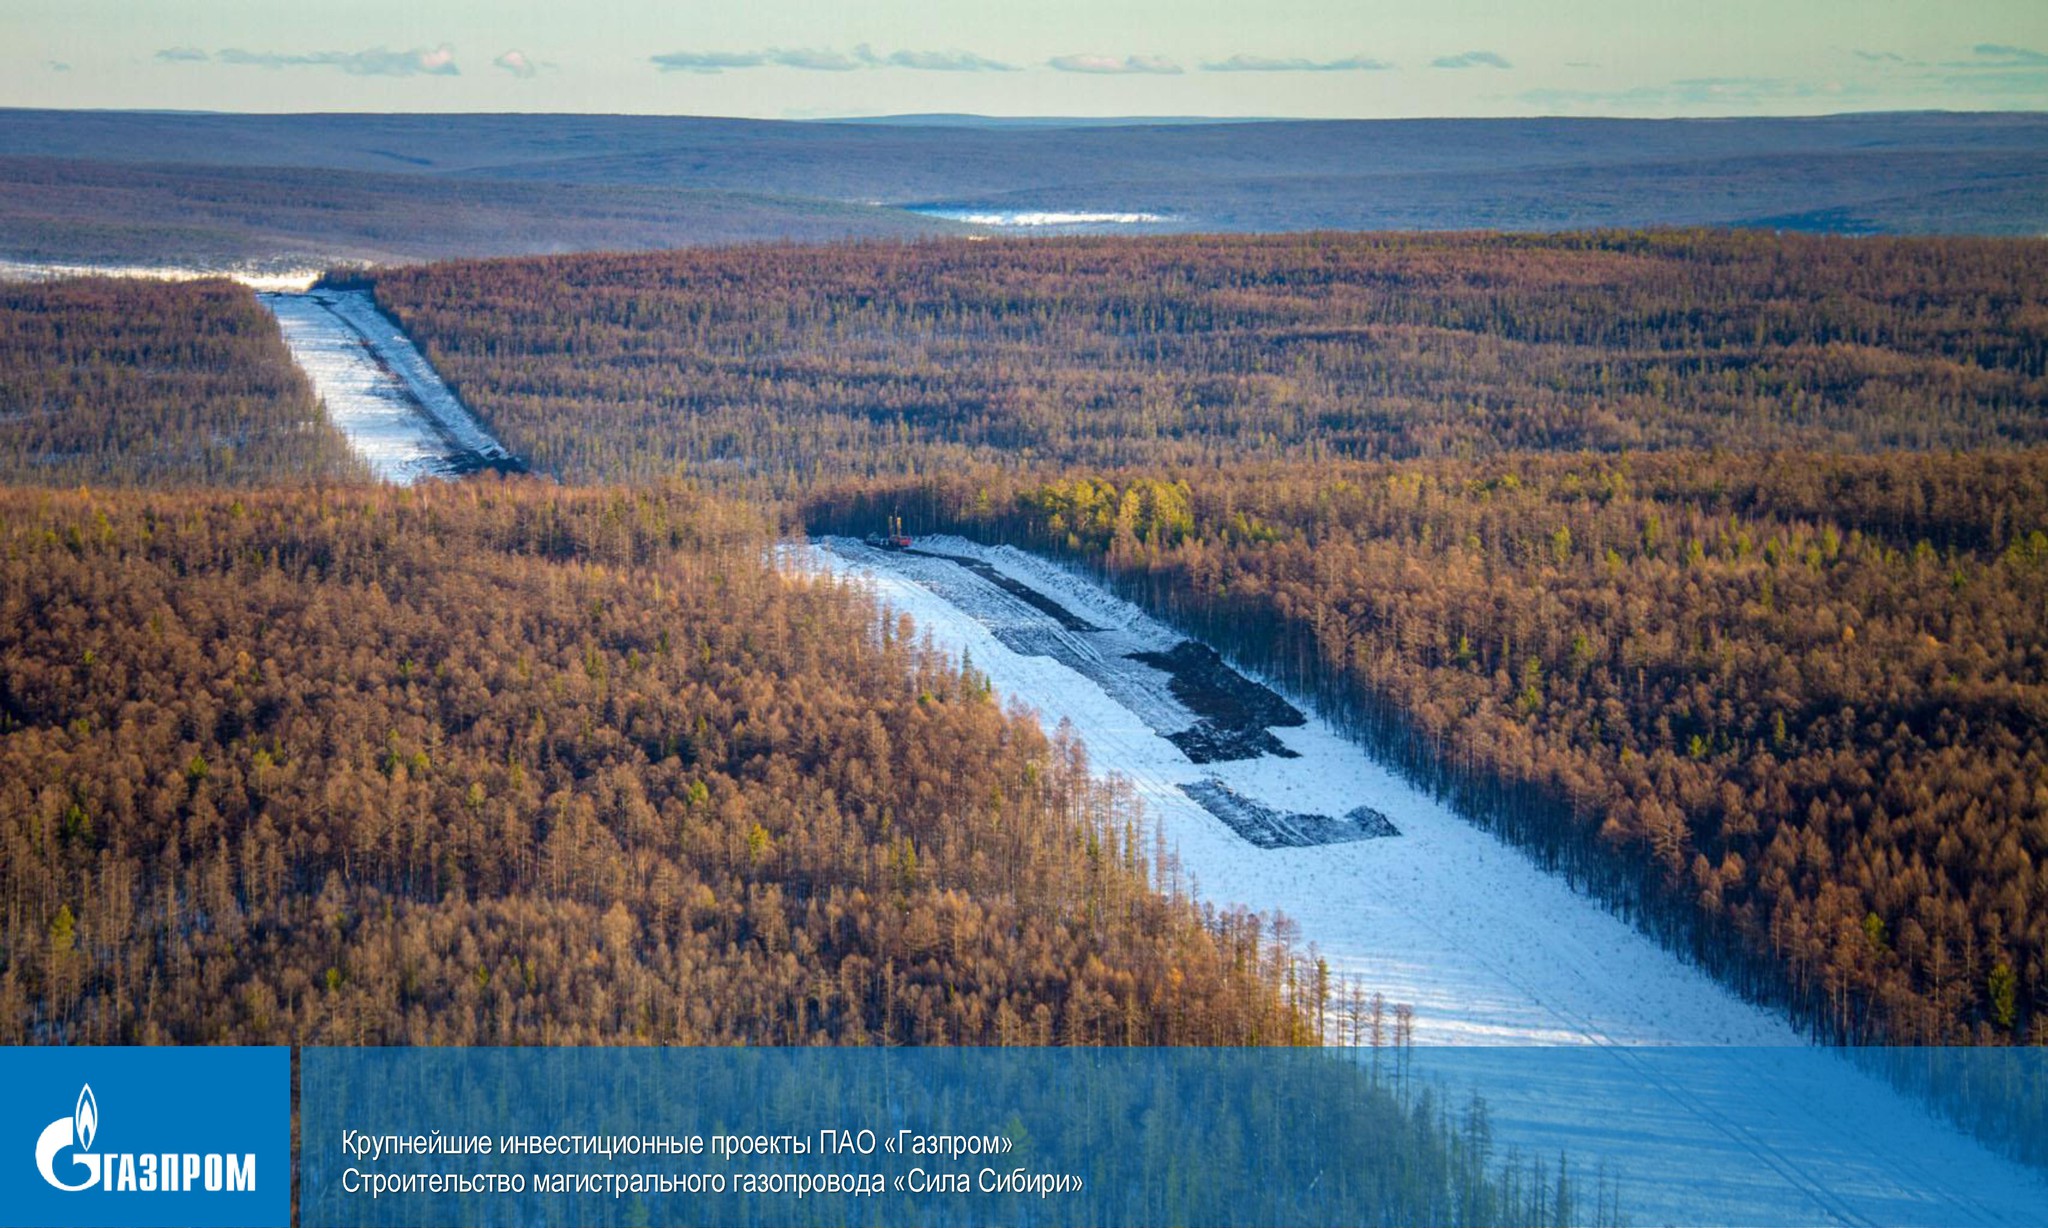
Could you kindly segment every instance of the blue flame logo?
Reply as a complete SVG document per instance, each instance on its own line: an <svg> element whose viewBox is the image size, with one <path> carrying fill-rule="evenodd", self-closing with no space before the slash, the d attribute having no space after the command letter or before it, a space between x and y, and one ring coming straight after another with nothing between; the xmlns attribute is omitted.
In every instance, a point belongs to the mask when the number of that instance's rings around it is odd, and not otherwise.
<svg viewBox="0 0 2048 1228"><path fill-rule="evenodd" d="M88 1153L96 1135L99 1120L96 1100L88 1083L82 1087L72 1116L55 1120L44 1129L36 1144L36 1162L39 1173L51 1186L70 1192L82 1191L98 1183L100 1176L100 1156ZM59 1179L55 1167L57 1156L67 1148L74 1149L69 1163L86 1171L84 1179L73 1184Z"/></svg>
<svg viewBox="0 0 2048 1228"><path fill-rule="evenodd" d="M77 1147L80 1152L90 1151L96 1132L98 1121L97 1105L91 1088L88 1084L82 1086L73 1117Z"/></svg>

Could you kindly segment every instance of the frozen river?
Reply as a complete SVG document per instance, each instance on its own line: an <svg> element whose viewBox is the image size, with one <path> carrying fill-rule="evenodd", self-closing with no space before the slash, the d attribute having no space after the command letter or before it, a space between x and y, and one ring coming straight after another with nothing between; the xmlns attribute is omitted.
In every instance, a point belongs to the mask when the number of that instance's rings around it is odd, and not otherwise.
<svg viewBox="0 0 2048 1228"><path fill-rule="evenodd" d="M1775 1012L1748 1003L1379 764L1321 720L1089 581L1028 553L951 538L920 539L911 552L829 537L800 550L801 565L864 582L951 652L969 654L1002 696L1034 707L1048 728L1066 721L1087 746L1094 769L1128 778L1205 900L1287 914L1336 972L1415 1010L1418 1066L1449 1083L1478 1085L1494 1108L1502 1142L1540 1153L1567 1149L1581 1173L1602 1162L1622 1180L1623 1205L1636 1223L1817 1224L2038 1224L2048 1193L2038 1174L1995 1156L1833 1051L1810 1045Z"/></svg>
<svg viewBox="0 0 2048 1228"><path fill-rule="evenodd" d="M423 478L453 476L486 468L518 469L518 461L460 402L397 324L381 313L367 291L317 288L300 293L265 293L258 295L278 320L287 345L311 381L330 418L381 479L403 486Z"/></svg>

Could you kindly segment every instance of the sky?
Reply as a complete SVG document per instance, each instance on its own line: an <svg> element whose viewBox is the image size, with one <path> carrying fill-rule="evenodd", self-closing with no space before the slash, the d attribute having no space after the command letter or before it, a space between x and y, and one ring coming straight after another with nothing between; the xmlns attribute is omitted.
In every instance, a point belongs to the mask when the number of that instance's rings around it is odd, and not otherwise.
<svg viewBox="0 0 2048 1228"><path fill-rule="evenodd" d="M2048 110L2048 0L1009 0L810 0L350 0L349 4L279 0L0 0L0 106L258 111L554 111L718 115L797 119L940 112L998 115L1385 117L1559 115L1706 116L1914 109Z"/></svg>

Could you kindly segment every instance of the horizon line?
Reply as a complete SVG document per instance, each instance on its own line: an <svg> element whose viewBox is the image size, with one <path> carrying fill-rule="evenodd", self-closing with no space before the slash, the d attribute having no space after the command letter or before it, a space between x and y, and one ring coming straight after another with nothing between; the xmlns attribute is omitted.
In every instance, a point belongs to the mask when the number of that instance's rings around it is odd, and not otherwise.
<svg viewBox="0 0 2048 1228"><path fill-rule="evenodd" d="M1169 127L1220 124L1346 124L1431 122L1490 123L1562 121L1671 123L1840 119L1931 116L1966 117L2048 117L2048 108L1952 108L1938 107L1663 115L1619 112L1582 114L1545 112L1517 115L1470 115L1436 114L1359 116L1070 114L1065 113L895 112L793 117L681 112L577 110L508 110L491 108L416 110L239 110L169 107L59 107L0 104L0 114L29 113L56 115L133 115L262 118L353 116L372 117L501 117L684 120L793 125L887 123L902 127L984 124L1108 125Z"/></svg>

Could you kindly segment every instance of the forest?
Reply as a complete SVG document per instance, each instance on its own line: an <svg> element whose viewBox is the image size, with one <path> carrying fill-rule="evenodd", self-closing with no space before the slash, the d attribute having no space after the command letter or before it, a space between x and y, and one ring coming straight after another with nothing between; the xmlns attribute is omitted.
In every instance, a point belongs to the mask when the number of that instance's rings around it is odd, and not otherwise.
<svg viewBox="0 0 2048 1228"><path fill-rule="evenodd" d="M770 524L758 514L682 490L580 491L490 479L428 487L244 493L0 492L0 1043L1286 1044L1316 1041L1327 982L1261 917L1202 909L1177 889L1121 791L1092 779L1080 748L999 707L980 677L933 652L907 626L877 625L869 597L839 584L793 580L772 567Z"/></svg>
<svg viewBox="0 0 2048 1228"><path fill-rule="evenodd" d="M497 435L539 469L576 483L663 480L682 474L786 496L828 477L952 472L970 463L1037 468L1161 465L1218 468L1253 462L1473 456L1517 451L1762 447L1838 451L2003 447L2048 442L2048 241L1819 239L1745 232L1657 232L1553 236L1303 235L780 246L427 265L378 272L375 293Z"/></svg>
<svg viewBox="0 0 2048 1228"><path fill-rule="evenodd" d="M1979 1043L2048 1041L2048 692L2048 276L2048 242L1824 239L1751 233L1663 232L1528 236L1303 235L782 247L443 265L379 273L375 291L501 436L568 480L639 480L680 474L784 508L791 523L864 532L894 516L1048 549L1096 568L1129 596L1308 697L1370 745L1750 995L1785 1005L1818 1035L1842 1041Z"/></svg>
<svg viewBox="0 0 2048 1228"><path fill-rule="evenodd" d="M1321 1077L1287 1081L1288 1110L1312 1115L1320 1129L1267 1141L1348 1160L1320 1193L1352 1223L1624 1223L1609 1177L1495 1143L1483 1100L1454 1101L1405 1073L1411 1013L1350 986L1350 1036L1322 1034L1342 991L1279 919L1205 907L1184 893L1170 853L1150 842L1124 788L1094 779L1079 745L999 706L981 675L933 651L908 624L879 622L865 592L774 568L772 520L741 505L681 489L575 491L491 475L409 491L380 487L222 492L0 492L0 1043L1310 1045L1329 1039L1373 1046L1371 1063L1332 1059ZM1234 1116L1198 1115L1194 1126L1147 1120L1146 1138L1201 1136L1212 1159L1246 1143ZM1077 1117L1125 1138L1117 1103L1088 1103ZM1059 1090L1012 1088L1034 1105Z"/></svg>
<svg viewBox="0 0 2048 1228"><path fill-rule="evenodd" d="M43 283L0 283L0 482L58 485L247 486L276 482L367 480L368 472L327 420L268 314L248 290L227 281L174 282L93 278Z"/></svg>
<svg viewBox="0 0 2048 1228"><path fill-rule="evenodd" d="M849 530L891 513L1027 544L1085 563L1129 596L1314 700L1366 744L1752 995L1788 1006L1818 1034L1838 1041L1937 1044L2048 1041L2048 546L2048 452L1824 458L1801 455L1520 456L1499 462L1349 463L1030 482L997 477L851 490L815 502L812 524Z"/></svg>
<svg viewBox="0 0 2048 1228"><path fill-rule="evenodd" d="M1078 752L992 703L981 680L826 586L774 580L770 543L792 529L951 528L1058 553L1313 703L1379 753L1734 985L1835 1041L2048 1042L2048 243L1664 232L1535 237L1332 235L851 244L468 262L361 273L475 412L548 478L395 492L343 486L318 449L233 461L261 493L7 494L3 752L9 908L0 1015L24 1038L205 1037L1292 1040L1312 1038L1321 981L1270 920L1199 911L1115 788L1089 781ZM152 468L139 447L211 404L235 421L305 405L288 369L270 402L165 399L162 387L257 382L278 351L252 300L222 283L159 289L206 308L178 318L105 310L103 282L11 291L10 333L89 353L156 353L67 422L75 462L116 485L181 486L212 472ZM7 389L65 387L67 367L10 350ZM14 480L75 482L34 466Z"/></svg>

